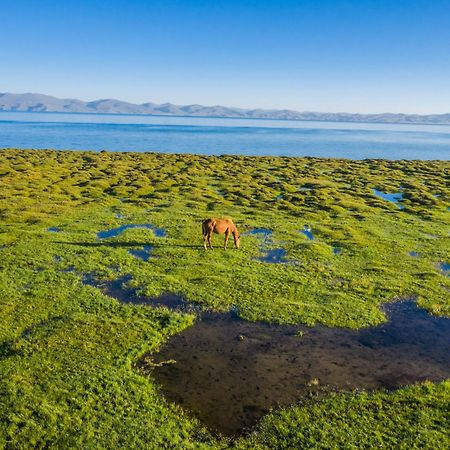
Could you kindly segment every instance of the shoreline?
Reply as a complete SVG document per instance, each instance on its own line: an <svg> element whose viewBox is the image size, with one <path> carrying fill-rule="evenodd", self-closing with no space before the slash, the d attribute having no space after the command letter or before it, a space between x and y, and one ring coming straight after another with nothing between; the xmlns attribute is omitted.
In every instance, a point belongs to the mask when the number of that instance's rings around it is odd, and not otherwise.
<svg viewBox="0 0 450 450"><path fill-rule="evenodd" d="M142 155L188 156L214 158L227 158L227 157L248 159L288 159L297 160L302 159L318 161L324 161L369 162L373 161L386 162L423 163L423 162L436 163L450 163L450 159L398 159L376 158L364 158L360 159L339 157L305 156L283 155L260 155L231 153L219 154L208 154L189 152L169 152L149 150L147 151L130 151L126 150L120 151L115 151L104 149L100 150L86 149L65 149L43 148L0 147L0 152L16 151L27 152L72 152L98 154L104 153L111 154L119 153L119 154Z"/></svg>

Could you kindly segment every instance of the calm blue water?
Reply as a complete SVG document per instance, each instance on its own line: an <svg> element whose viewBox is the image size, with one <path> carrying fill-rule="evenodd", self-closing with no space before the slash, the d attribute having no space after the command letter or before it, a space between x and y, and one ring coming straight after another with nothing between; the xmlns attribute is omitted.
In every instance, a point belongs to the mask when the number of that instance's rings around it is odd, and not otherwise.
<svg viewBox="0 0 450 450"><path fill-rule="evenodd" d="M403 200L403 194L400 192L390 193L386 193L382 191L376 190L378 189L373 189L372 192L377 196L385 200L395 204L399 209L404 209L404 206L399 203L399 202Z"/></svg>
<svg viewBox="0 0 450 450"><path fill-rule="evenodd" d="M12 147L17 148L128 151L150 151L176 153L307 156L350 158L354 159L375 158L398 159L450 159L450 126L430 125L407 125L288 121L282 120L207 118L123 115L0 112L0 148Z"/></svg>
<svg viewBox="0 0 450 450"><path fill-rule="evenodd" d="M153 231L156 237L164 237L167 235L166 231L162 228L158 228L151 224L125 224L118 227L112 229L100 231L96 234L98 239L104 239L116 237L118 236L128 229L143 228L149 229Z"/></svg>
<svg viewBox="0 0 450 450"><path fill-rule="evenodd" d="M299 231L306 236L308 240L314 240L314 236L310 228L306 227L302 230Z"/></svg>

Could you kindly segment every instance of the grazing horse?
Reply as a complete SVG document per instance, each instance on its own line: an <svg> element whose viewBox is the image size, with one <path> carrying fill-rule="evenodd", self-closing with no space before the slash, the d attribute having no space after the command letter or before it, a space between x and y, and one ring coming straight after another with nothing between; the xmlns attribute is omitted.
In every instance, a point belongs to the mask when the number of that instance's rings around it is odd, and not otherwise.
<svg viewBox="0 0 450 450"><path fill-rule="evenodd" d="M211 241L211 237L213 232L219 234L225 234L224 249L226 249L230 233L233 235L234 241L236 248L240 248L240 239L238 231L236 226L231 219L224 219L210 218L203 221L202 226L202 231L205 251L208 245L211 250L212 248Z"/></svg>

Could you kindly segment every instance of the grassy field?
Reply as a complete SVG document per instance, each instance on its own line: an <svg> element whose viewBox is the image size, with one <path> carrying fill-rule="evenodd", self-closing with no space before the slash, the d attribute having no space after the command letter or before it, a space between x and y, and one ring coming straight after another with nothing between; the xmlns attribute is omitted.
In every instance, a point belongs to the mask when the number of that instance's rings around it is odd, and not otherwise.
<svg viewBox="0 0 450 450"><path fill-rule="evenodd" d="M168 337L193 324L194 316L121 303L80 282L80 274L94 272L101 278L111 279L128 274L146 296L175 291L208 308L226 311L233 307L243 319L356 328L378 324L386 320L379 307L382 302L413 295L432 314L450 316L450 278L441 270L440 263L449 261L450 163L434 161L339 160L310 158L255 157L37 151L10 150L0 152L0 447L11 448L283 448L444 448L448 443L450 386L448 382L409 387L394 393L339 394L314 404L304 404L268 415L253 434L232 440L211 435L202 425L162 398L153 382L132 366L142 353L158 349ZM243 235L240 250L220 248L221 238L215 237L216 249L206 252L202 249L201 219L212 216L231 216L242 232L261 227L274 231L265 248L286 248L289 264L268 264L255 260L260 254L261 237ZM96 233L125 224L149 223L167 230L166 237L157 237L151 229L132 228L115 238L98 240ZM404 193L403 209L374 195L373 190ZM153 257L146 263L128 252L151 244ZM307 223L316 238L310 241L300 231Z"/></svg>

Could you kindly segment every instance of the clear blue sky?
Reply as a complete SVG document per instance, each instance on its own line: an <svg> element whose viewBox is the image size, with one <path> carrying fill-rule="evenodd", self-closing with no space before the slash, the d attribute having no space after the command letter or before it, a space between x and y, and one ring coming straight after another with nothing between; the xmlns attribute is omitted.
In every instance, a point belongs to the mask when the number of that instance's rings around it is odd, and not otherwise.
<svg viewBox="0 0 450 450"><path fill-rule="evenodd" d="M437 113L450 112L450 0L409 0L309 1L183 0L34 1L10 0L2 2L0 57L0 92L33 92L91 100L99 98L117 98L133 102L146 101L271 108L283 108L318 111Z"/></svg>

